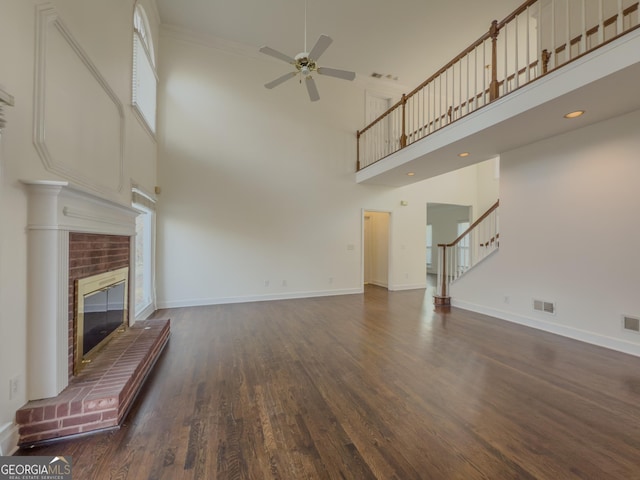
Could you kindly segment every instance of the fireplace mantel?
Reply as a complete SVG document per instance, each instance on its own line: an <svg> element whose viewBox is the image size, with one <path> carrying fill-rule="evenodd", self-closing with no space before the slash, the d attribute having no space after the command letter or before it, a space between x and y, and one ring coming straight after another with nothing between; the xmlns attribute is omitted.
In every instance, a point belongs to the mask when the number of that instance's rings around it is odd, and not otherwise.
<svg viewBox="0 0 640 480"><path fill-rule="evenodd" d="M68 335L69 232L134 236L137 211L131 207L98 196L86 190L64 181L44 181L22 181L28 193L28 261L27 292L28 306L27 341L28 369L27 393L29 401L57 396L69 384L68 363L69 346ZM130 302L134 295L129 294Z"/></svg>

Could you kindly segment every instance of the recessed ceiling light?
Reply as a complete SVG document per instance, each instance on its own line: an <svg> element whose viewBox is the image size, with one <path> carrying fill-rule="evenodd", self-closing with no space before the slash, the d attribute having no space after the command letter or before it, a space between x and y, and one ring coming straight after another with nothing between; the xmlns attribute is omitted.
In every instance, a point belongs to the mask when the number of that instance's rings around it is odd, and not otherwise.
<svg viewBox="0 0 640 480"><path fill-rule="evenodd" d="M411 172L407 173L407 176L415 176L415 173L414 172Z"/></svg>
<svg viewBox="0 0 640 480"><path fill-rule="evenodd" d="M458 154L459 157L467 157L471 154L468 152L463 152Z"/></svg>
<svg viewBox="0 0 640 480"><path fill-rule="evenodd" d="M571 119L576 118L581 116L586 112L583 110L578 110L566 114L565 113L564 118Z"/></svg>

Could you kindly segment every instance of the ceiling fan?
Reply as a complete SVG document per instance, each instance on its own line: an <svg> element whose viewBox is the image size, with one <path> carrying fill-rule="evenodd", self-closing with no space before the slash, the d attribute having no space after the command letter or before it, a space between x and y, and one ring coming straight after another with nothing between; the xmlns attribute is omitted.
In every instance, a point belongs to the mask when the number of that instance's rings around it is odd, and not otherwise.
<svg viewBox="0 0 640 480"><path fill-rule="evenodd" d="M316 101L320 98L313 74L316 73L346 80L354 80L355 76L355 72L325 67L319 67L316 62L333 41L328 35L321 35L314 46L311 51L307 51L307 3L305 0L304 51L293 57L287 55L267 46L261 47L259 51L290 64L295 67L295 71L287 73L265 85L266 89L271 89L300 74L300 84L303 79L311 101Z"/></svg>

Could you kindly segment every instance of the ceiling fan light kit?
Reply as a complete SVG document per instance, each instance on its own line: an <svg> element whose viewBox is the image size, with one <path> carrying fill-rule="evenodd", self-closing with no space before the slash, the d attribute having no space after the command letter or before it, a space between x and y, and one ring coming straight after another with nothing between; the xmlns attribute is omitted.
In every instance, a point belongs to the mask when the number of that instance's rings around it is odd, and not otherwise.
<svg viewBox="0 0 640 480"><path fill-rule="evenodd" d="M295 57L291 57L272 48L267 46L260 48L260 52L278 59L294 66L296 70L285 74L270 82L264 85L267 89L271 89L300 74L300 83L304 79L307 90L311 101L316 101L320 98L316 84L313 75L315 73L345 80L355 80L355 72L325 67L318 67L317 62L320 57L332 43L332 39L326 35L321 35L310 52L306 52L306 2L305 5L305 51L297 54Z"/></svg>

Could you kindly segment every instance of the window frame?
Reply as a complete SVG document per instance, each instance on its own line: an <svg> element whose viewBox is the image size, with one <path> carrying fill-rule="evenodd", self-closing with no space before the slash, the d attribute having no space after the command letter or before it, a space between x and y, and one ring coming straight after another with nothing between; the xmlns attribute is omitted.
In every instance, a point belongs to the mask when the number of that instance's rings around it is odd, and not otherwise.
<svg viewBox="0 0 640 480"><path fill-rule="evenodd" d="M157 89L159 81L156 69L155 52L148 19L146 12L141 4L137 3L134 9L133 22L132 67L132 83L131 104L136 116L153 138L155 139L157 124ZM141 87L140 81L146 78L147 85ZM148 79L152 76L153 80ZM146 91L147 95L143 95Z"/></svg>
<svg viewBox="0 0 640 480"><path fill-rule="evenodd" d="M155 246L156 218L155 201L152 197L141 190L134 188L132 192L132 207L140 212L136 220L136 236L134 244L134 257L133 300L134 319L139 320L145 319L155 311ZM141 248L139 242L139 219L145 219ZM138 280L142 274L143 301L139 303ZM143 259L141 269L138 262L139 247L143 250L142 255Z"/></svg>

